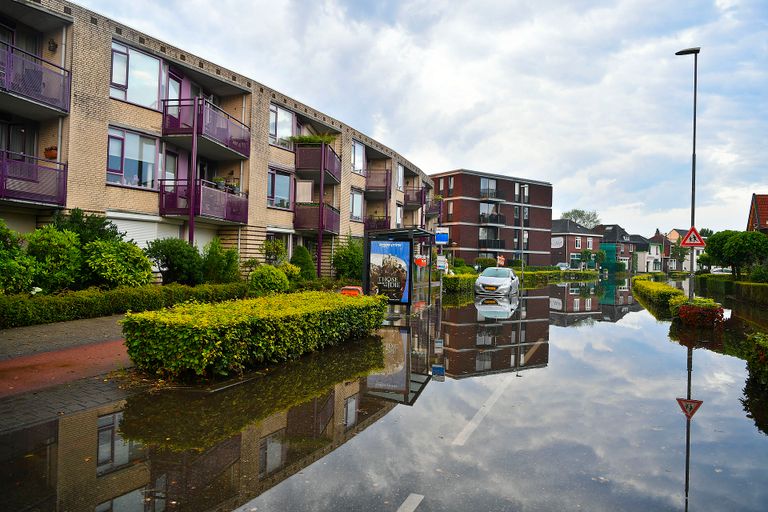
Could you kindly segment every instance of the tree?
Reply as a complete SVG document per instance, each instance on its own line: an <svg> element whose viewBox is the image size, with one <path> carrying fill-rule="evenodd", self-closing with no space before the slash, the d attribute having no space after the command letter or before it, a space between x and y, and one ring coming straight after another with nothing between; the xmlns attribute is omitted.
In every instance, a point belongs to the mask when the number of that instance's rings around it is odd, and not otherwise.
<svg viewBox="0 0 768 512"><path fill-rule="evenodd" d="M588 268L593 255L593 251L589 249L583 249L580 254L580 258L582 266L582 268Z"/></svg>
<svg viewBox="0 0 768 512"><path fill-rule="evenodd" d="M305 280L313 280L317 278L317 275L314 262L307 248L301 245L295 247L293 253L290 263L297 266L301 269L301 278Z"/></svg>
<svg viewBox="0 0 768 512"><path fill-rule="evenodd" d="M682 240L678 239L675 244L670 247L670 257L677 262L679 271L683 269L683 263L690 254L690 249L681 246L681 241Z"/></svg>
<svg viewBox="0 0 768 512"><path fill-rule="evenodd" d="M203 265L201 256L196 247L189 245L186 241L176 238L166 238L152 241L148 243L145 253L150 260L157 265L162 275L164 284L175 282L192 286L203 283Z"/></svg>
<svg viewBox="0 0 768 512"><path fill-rule="evenodd" d="M760 232L754 231L738 232L731 237L725 245L724 250L725 257L732 269L733 276L740 278L742 268L768 260L768 236Z"/></svg>
<svg viewBox="0 0 768 512"><path fill-rule="evenodd" d="M598 272L603 262L606 260L607 256L605 251L601 249L594 253L594 258L596 266L596 270L597 268Z"/></svg>
<svg viewBox="0 0 768 512"><path fill-rule="evenodd" d="M279 266L287 257L287 250L282 240L267 238L262 244L260 251L264 257L265 261L269 264L276 266Z"/></svg>
<svg viewBox="0 0 768 512"><path fill-rule="evenodd" d="M698 256L697 262L698 266L707 270L713 265L713 259L710 254L705 251Z"/></svg>
<svg viewBox="0 0 768 512"><path fill-rule="evenodd" d="M702 238L707 238L713 235L714 234L713 230L712 230L708 228L702 228L699 232Z"/></svg>
<svg viewBox="0 0 768 512"><path fill-rule="evenodd" d="M731 230L726 230L715 233L707 238L706 247L704 253L710 256L712 263L723 266L728 266L725 260L725 246L731 237L739 233L739 232Z"/></svg>
<svg viewBox="0 0 768 512"><path fill-rule="evenodd" d="M337 278L341 278L362 279L364 254L363 249L363 241L360 239L350 238L347 243L336 250L333 256L333 266L335 270Z"/></svg>
<svg viewBox="0 0 768 512"><path fill-rule="evenodd" d="M591 229L601 223L598 213L594 210L591 211L578 209L573 209L563 213L561 217L576 222L589 229Z"/></svg>

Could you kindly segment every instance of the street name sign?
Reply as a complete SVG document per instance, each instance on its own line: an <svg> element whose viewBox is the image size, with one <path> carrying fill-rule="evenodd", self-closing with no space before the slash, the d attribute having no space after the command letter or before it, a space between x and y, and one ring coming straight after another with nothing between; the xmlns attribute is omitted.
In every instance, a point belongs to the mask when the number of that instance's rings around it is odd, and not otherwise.
<svg viewBox="0 0 768 512"><path fill-rule="evenodd" d="M693 416L697 411L703 402L699 400L676 398L677 402L685 415L688 419L692 419Z"/></svg>
<svg viewBox="0 0 768 512"><path fill-rule="evenodd" d="M702 248L706 246L706 244L701 236L698 232L695 227L692 226L685 236L683 238L681 242L681 246L688 248Z"/></svg>

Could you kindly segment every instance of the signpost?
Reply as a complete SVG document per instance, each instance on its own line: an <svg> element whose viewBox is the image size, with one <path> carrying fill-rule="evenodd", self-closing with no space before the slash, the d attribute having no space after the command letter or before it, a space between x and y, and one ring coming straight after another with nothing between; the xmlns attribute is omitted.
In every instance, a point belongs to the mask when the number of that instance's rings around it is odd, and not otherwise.
<svg viewBox="0 0 768 512"><path fill-rule="evenodd" d="M447 245L449 241L449 227L436 227L435 230L435 245Z"/></svg>
<svg viewBox="0 0 768 512"><path fill-rule="evenodd" d="M693 225L683 238L681 242L681 247L692 248L703 248L707 245L703 239L696 229Z"/></svg>
<svg viewBox="0 0 768 512"><path fill-rule="evenodd" d="M700 400L676 398L679 405L686 417L690 420L697 411L703 402Z"/></svg>

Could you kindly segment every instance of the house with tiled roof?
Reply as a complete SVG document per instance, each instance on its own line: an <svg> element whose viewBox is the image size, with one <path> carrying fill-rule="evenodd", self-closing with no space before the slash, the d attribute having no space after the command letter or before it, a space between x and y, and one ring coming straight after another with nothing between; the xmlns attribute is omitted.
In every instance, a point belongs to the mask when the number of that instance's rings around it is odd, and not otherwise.
<svg viewBox="0 0 768 512"><path fill-rule="evenodd" d="M630 236L630 241L634 244L636 257L632 264L634 264L633 271L644 273L647 272L657 272L662 270L662 243L649 239L637 234L630 235Z"/></svg>
<svg viewBox="0 0 768 512"><path fill-rule="evenodd" d="M669 264L671 253L671 243L667 237L657 228L655 234L649 238L649 241L653 243L659 244L661 249L661 271L666 272L670 271Z"/></svg>
<svg viewBox="0 0 768 512"><path fill-rule="evenodd" d="M746 231L759 231L768 234L768 194L754 194L754 192L751 200L747 226Z"/></svg>
<svg viewBox="0 0 768 512"><path fill-rule="evenodd" d="M612 272L620 269L618 264L622 262L624 270L631 270L634 250L634 245L631 241L629 233L625 229L618 225L614 224L595 226L594 231L603 236L600 247L606 254L606 258L603 266Z"/></svg>
<svg viewBox="0 0 768 512"><path fill-rule="evenodd" d="M600 244L602 240L602 235L570 219L556 219L552 220L551 243L551 264L556 265L559 263L568 263L571 268L579 268L581 263L581 252L586 249L596 252L600 249Z"/></svg>

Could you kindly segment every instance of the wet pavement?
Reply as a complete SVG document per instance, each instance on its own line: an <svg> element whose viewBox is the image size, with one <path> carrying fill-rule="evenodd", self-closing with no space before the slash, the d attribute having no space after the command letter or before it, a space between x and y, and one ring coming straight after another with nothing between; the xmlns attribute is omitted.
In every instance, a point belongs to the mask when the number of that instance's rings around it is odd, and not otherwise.
<svg viewBox="0 0 768 512"><path fill-rule="evenodd" d="M377 337L256 372L237 385L148 392L127 392L116 381L90 378L0 400L0 493L8 510L368 510L375 511L492 510L764 510L768 495L768 391L749 372L739 355L744 330L760 329L759 314L734 306L727 330L705 342L696 334L670 330L670 322L659 322L635 302L627 282L570 284L527 291L519 301L449 298L442 307L392 321ZM691 398L704 401L689 423L675 399L686 396L690 381ZM34 418L19 412L38 404Z"/></svg>

